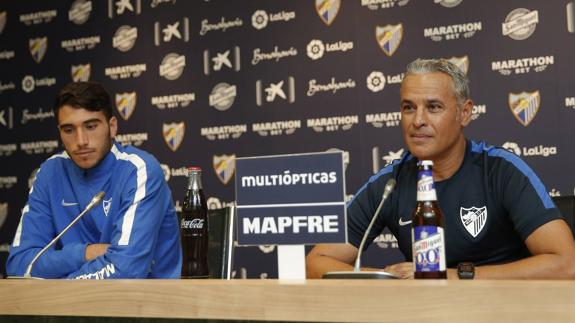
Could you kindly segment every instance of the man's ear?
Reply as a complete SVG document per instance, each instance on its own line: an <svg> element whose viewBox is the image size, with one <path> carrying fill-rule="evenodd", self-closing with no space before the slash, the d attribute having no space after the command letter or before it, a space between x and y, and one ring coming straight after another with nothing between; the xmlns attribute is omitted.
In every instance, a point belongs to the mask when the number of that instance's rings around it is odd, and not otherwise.
<svg viewBox="0 0 575 323"><path fill-rule="evenodd" d="M460 110L460 119L461 125L462 127L466 127L471 121L473 106L473 101L469 99L465 101Z"/></svg>
<svg viewBox="0 0 575 323"><path fill-rule="evenodd" d="M109 121L110 133L110 138L113 139L114 139L117 133L117 121L116 117L112 116Z"/></svg>

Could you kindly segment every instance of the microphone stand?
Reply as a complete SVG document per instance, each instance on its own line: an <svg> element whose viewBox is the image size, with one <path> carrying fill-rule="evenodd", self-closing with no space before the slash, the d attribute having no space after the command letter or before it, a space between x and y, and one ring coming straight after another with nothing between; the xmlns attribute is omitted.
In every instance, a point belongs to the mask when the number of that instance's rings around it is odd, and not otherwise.
<svg viewBox="0 0 575 323"><path fill-rule="evenodd" d="M398 277L383 271L361 271L361 257L365 243L370 232L380 211L388 197L395 187L396 183L395 179L389 179L385 186L382 198L365 232L359 247L358 255L357 255L353 271L338 271L325 273L322 277L324 279L397 279Z"/></svg>
<svg viewBox="0 0 575 323"><path fill-rule="evenodd" d="M93 197L91 201L85 209L69 224L53 239L43 248L35 256L27 267L26 271L22 277L7 277L13 279L13 278L33 279L41 279L43 278L32 277L31 272L35 263L36 263L40 256L42 255L50 248L76 223L89 211L96 205L101 201L105 194L106 193L102 191L97 194Z"/></svg>

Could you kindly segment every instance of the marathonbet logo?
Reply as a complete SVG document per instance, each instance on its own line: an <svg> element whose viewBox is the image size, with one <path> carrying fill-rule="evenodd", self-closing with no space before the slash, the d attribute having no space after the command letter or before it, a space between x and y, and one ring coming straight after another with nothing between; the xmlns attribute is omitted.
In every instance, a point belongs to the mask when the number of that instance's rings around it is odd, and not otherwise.
<svg viewBox="0 0 575 323"><path fill-rule="evenodd" d="M242 134L246 133L248 128L246 124L239 124L235 125L230 125L214 126L201 128L201 135L212 141L215 140L238 139Z"/></svg>
<svg viewBox="0 0 575 323"><path fill-rule="evenodd" d="M108 0L108 17L111 19L118 16L130 13L137 15L141 14L141 0Z"/></svg>
<svg viewBox="0 0 575 323"><path fill-rule="evenodd" d="M315 9L317 14L322 21L328 26L330 26L338 15L341 5L341 0L315 0Z"/></svg>
<svg viewBox="0 0 575 323"><path fill-rule="evenodd" d="M21 22L28 26L35 24L48 23L52 21L57 15L57 10L49 10L45 11L42 11L24 14L20 15L20 22Z"/></svg>
<svg viewBox="0 0 575 323"><path fill-rule="evenodd" d="M51 153L58 147L58 140L51 140L47 141L26 142L20 143L20 149L30 155L36 154L40 154Z"/></svg>
<svg viewBox="0 0 575 323"><path fill-rule="evenodd" d="M458 24L444 26L440 26L424 28L424 37L425 37L437 42L447 40L454 40L464 38L469 38L473 37L476 33L482 30L482 22L474 22Z"/></svg>
<svg viewBox="0 0 575 323"><path fill-rule="evenodd" d="M397 7L401 7L407 5L409 2L409 0L361 0L361 6L366 7L371 10L386 9Z"/></svg>
<svg viewBox="0 0 575 323"><path fill-rule="evenodd" d="M123 25L118 28L113 38L113 47L123 52L126 52L132 49L137 39L138 35L138 30L136 27L132 27L127 25Z"/></svg>
<svg viewBox="0 0 575 323"><path fill-rule="evenodd" d="M0 156L10 156L15 152L17 151L17 144L0 144Z"/></svg>
<svg viewBox="0 0 575 323"><path fill-rule="evenodd" d="M190 41L190 29L189 18L185 17L170 24L169 23L163 26L158 22L154 22L154 45L159 46L163 43L167 43L173 40L179 40L186 43Z"/></svg>
<svg viewBox="0 0 575 323"><path fill-rule="evenodd" d="M366 114L365 122L371 125L376 128L391 127L395 127L399 126L401 119L401 112L381 112L383 113Z"/></svg>
<svg viewBox="0 0 575 323"><path fill-rule="evenodd" d="M233 48L218 52L216 52L213 56L209 50L204 50L203 54L204 68L204 75L210 75L211 72L217 72L225 70L232 70L236 72L240 71L241 67L240 53L240 49L238 46L234 46Z"/></svg>
<svg viewBox="0 0 575 323"><path fill-rule="evenodd" d="M75 0L72 4L70 9L68 13L68 19L72 22L78 25L82 25L82 24L86 23L90 16L92 9L92 2L88 0Z"/></svg>
<svg viewBox="0 0 575 323"><path fill-rule="evenodd" d="M61 47L67 51L70 52L92 49L96 47L96 45L100 44L101 40L100 36L88 36L90 37L76 38L78 39L63 40L61 43Z"/></svg>
<svg viewBox="0 0 575 323"><path fill-rule="evenodd" d="M537 10L532 11L524 8L518 8L513 10L506 16L505 20L502 24L502 35L507 36L515 40L523 40L528 38L535 32L536 26L539 21L539 14Z"/></svg>
<svg viewBox="0 0 575 323"><path fill-rule="evenodd" d="M269 23L280 22L287 22L293 19L295 19L296 15L295 11L283 11L275 13L268 14L265 10L256 10L253 14L251 19L252 25L255 29L259 30L263 29L267 27Z"/></svg>
<svg viewBox="0 0 575 323"><path fill-rule="evenodd" d="M171 81L178 79L182 75L184 68L186 65L186 59L185 55L180 55L176 53L170 53L165 56L161 63L159 67L159 75Z"/></svg>
<svg viewBox="0 0 575 323"><path fill-rule="evenodd" d="M138 147L148 140L148 133L128 133L126 134L119 134L114 138L123 146L125 146L129 145Z"/></svg>
<svg viewBox="0 0 575 323"><path fill-rule="evenodd" d="M252 124L252 131L259 134L260 136L265 137L270 136L289 135L294 134L296 130L301 128L301 120L287 120L283 121L279 121L256 123Z"/></svg>
<svg viewBox="0 0 575 323"><path fill-rule="evenodd" d="M276 98L280 98L290 103L295 102L295 77L290 76L286 79L275 82L270 83L264 89L262 80L256 81L256 102L257 106L262 106L264 99L266 103L274 102ZM265 99L263 94L265 91Z"/></svg>
<svg viewBox="0 0 575 323"><path fill-rule="evenodd" d="M8 189L12 187L17 184L17 177L15 176L3 176L1 177L0 178L0 188L4 189Z"/></svg>
<svg viewBox="0 0 575 323"><path fill-rule="evenodd" d="M356 115L348 115L346 116L338 116L307 119L307 127L312 129L316 132L325 132L346 131L351 129L355 125L359 123L359 117Z"/></svg>
<svg viewBox="0 0 575 323"><path fill-rule="evenodd" d="M514 74L524 74L532 72L541 72L546 70L548 66L554 65L554 57L552 54L547 56L531 57L516 59L511 59L491 62L492 71L497 71L502 75L506 76Z"/></svg>
<svg viewBox="0 0 575 323"><path fill-rule="evenodd" d="M313 39L307 44L306 50L308 57L313 60L317 60L323 57L325 53L338 52L345 52L353 49L354 45L355 44L351 41L348 42L340 41L332 43L325 43L317 39Z"/></svg>
<svg viewBox="0 0 575 323"><path fill-rule="evenodd" d="M139 77L142 73L146 71L147 67L146 64L135 64L133 65L127 65L123 66L109 67L105 68L105 75L109 77L114 80L130 78L135 78Z"/></svg>
<svg viewBox="0 0 575 323"><path fill-rule="evenodd" d="M195 101L195 93L191 92L190 93L170 94L172 95L155 96L151 98L151 104L155 106L159 109L163 109L182 108L189 106L190 103Z"/></svg>

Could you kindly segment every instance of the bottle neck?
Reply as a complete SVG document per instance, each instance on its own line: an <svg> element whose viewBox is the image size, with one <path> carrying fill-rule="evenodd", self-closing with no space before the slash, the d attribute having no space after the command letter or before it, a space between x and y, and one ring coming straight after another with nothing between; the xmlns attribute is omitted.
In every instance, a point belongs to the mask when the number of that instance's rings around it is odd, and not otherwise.
<svg viewBox="0 0 575 323"><path fill-rule="evenodd" d="M204 188L202 187L201 176L201 171L189 171L188 180L189 178L188 185L188 190L198 190Z"/></svg>
<svg viewBox="0 0 575 323"><path fill-rule="evenodd" d="M437 201L437 196L435 188L435 184L433 178L432 171L430 167L421 167L418 172L417 193L417 202L433 201Z"/></svg>

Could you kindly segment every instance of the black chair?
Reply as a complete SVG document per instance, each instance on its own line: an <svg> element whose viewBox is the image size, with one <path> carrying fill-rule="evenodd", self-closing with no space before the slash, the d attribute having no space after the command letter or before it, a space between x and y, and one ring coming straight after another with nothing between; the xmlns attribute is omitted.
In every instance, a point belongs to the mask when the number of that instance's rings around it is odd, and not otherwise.
<svg viewBox="0 0 575 323"><path fill-rule="evenodd" d="M572 231L574 237L575 239L575 196L557 196L552 198L556 205L565 219Z"/></svg>
<svg viewBox="0 0 575 323"><path fill-rule="evenodd" d="M210 274L211 278L231 279L232 264L233 256L234 226L234 221L235 211L234 207L224 207L226 208L208 210L209 240L209 247L208 258Z"/></svg>

